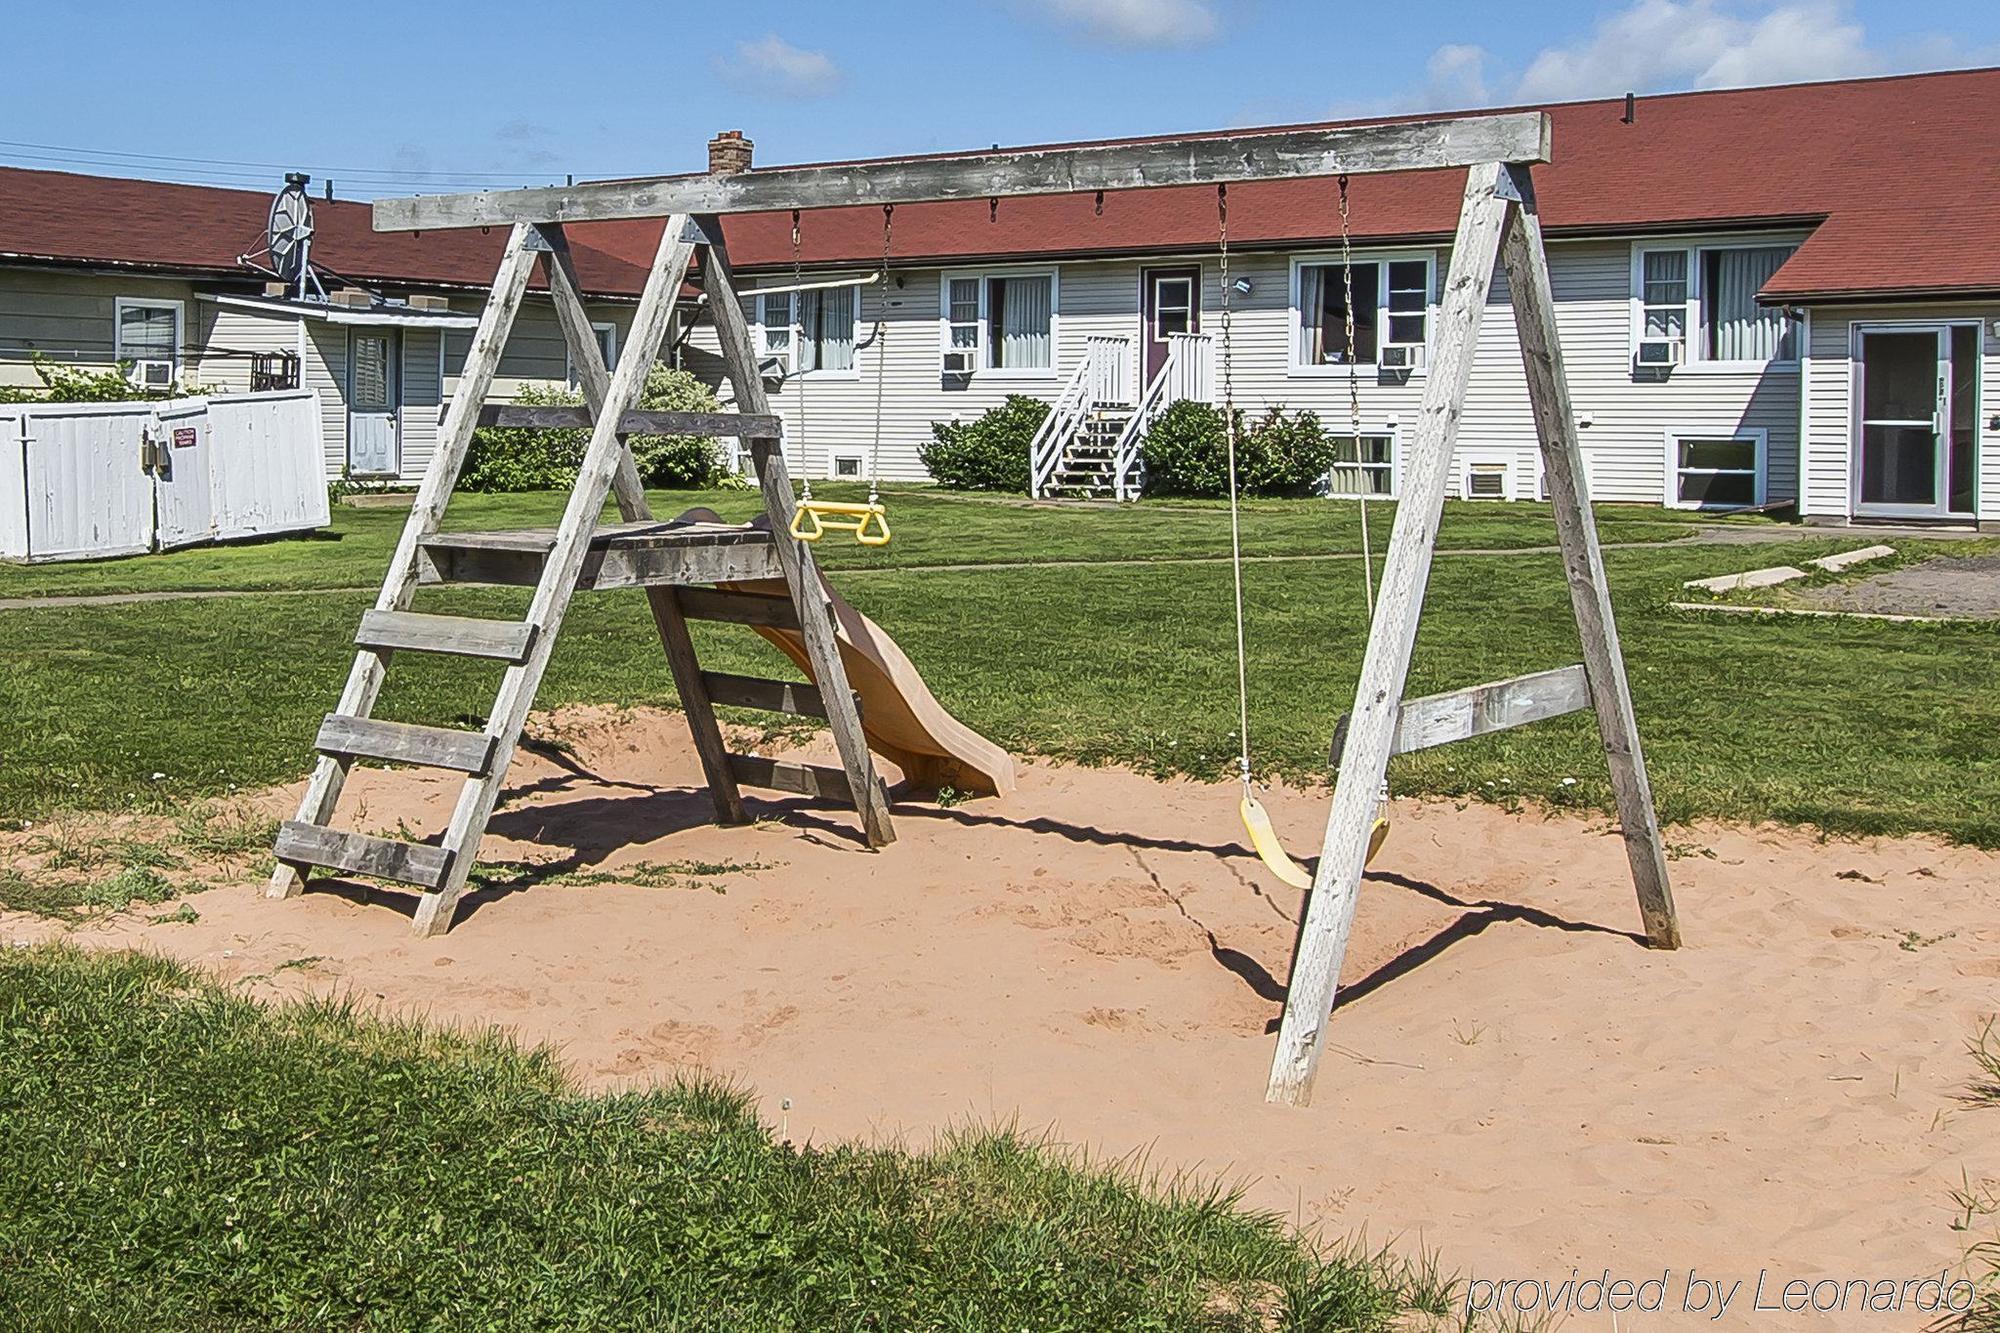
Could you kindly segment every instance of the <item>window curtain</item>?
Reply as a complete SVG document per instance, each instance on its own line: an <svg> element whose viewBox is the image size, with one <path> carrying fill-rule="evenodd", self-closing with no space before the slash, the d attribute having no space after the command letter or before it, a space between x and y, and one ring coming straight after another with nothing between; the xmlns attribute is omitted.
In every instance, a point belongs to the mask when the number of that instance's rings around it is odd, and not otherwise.
<svg viewBox="0 0 2000 1333"><path fill-rule="evenodd" d="M1052 282L1046 277L994 279L997 299L992 302L997 314L1000 355L999 365L1010 368L1045 368L1051 365Z"/></svg>
<svg viewBox="0 0 2000 1333"><path fill-rule="evenodd" d="M804 353L808 363L806 368L839 371L853 370L855 363L855 288L841 287L802 293L802 322L806 330Z"/></svg>
<svg viewBox="0 0 2000 1333"><path fill-rule="evenodd" d="M1790 246L1711 250L1706 254L1707 272L1706 310L1710 331L1710 352L1712 359L1756 361L1792 358L1790 324L1781 310L1758 306L1756 292L1792 254Z"/></svg>
<svg viewBox="0 0 2000 1333"><path fill-rule="evenodd" d="M1326 327L1324 291L1327 269L1314 265L1301 265L1300 274L1298 317L1300 321L1299 342L1301 365L1318 365L1326 363Z"/></svg>

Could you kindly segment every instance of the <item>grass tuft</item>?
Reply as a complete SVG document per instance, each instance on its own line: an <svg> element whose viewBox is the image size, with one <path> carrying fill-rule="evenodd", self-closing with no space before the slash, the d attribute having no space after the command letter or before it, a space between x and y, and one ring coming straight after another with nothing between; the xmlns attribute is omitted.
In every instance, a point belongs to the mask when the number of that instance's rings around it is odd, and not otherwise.
<svg viewBox="0 0 2000 1333"><path fill-rule="evenodd" d="M1243 1210L1231 1191L1090 1162L1009 1129L956 1131L922 1153L862 1145L798 1146L773 1141L742 1091L697 1077L612 1097L581 1094L547 1048L523 1049L496 1032L446 1031L370 1015L343 997L261 1007L157 956L91 954L58 945L0 953L0 1213L8 1222L0 1324L10 1328L336 1327L353 1329L590 1327L1268 1330L1387 1330L1408 1314L1447 1312L1453 1290L1430 1270L1357 1248L1315 1249L1271 1215Z"/></svg>

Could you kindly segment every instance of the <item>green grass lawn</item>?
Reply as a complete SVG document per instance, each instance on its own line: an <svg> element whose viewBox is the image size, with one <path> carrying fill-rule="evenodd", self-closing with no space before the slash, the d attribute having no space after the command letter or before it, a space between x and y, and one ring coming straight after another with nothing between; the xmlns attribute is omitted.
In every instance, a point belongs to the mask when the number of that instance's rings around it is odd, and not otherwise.
<svg viewBox="0 0 2000 1333"><path fill-rule="evenodd" d="M1024 561L1162 559L1227 555L1227 511L1209 502L1148 503L1111 509L1048 506L899 486L886 492L896 539L886 548L864 548L848 540L823 543L822 556L830 569ZM251 590L377 588L405 519L407 509L335 505L330 527L310 536L192 549L106 561L27 566L0 564L0 598L180 590ZM1253 500L1245 550L1262 555L1351 554L1360 550L1358 509L1350 504ZM1444 540L1460 548L1515 548L1555 542L1547 505L1453 503ZM455 531L554 525L562 512L563 494L544 492L514 495L461 495L449 507L446 526ZM1643 507L1611 507L1600 518L1606 541L1669 541L1690 531L1689 517ZM740 522L761 510L755 495L740 491L654 492L649 496L655 512L670 516L701 504ZM1385 542L1394 507L1381 504L1370 512L1377 552ZM853 486L826 486L822 498L862 498Z"/></svg>
<svg viewBox="0 0 2000 1333"><path fill-rule="evenodd" d="M1703 546L1614 551L1608 556L1643 734L1664 816L1807 821L1840 833L1934 831L1983 845L2000 845L2000 651L1992 629L1833 621L1727 619L1667 610L1686 578L1823 554L1851 540L1833 536L1753 548ZM319 719L335 702L366 593L330 593L321 597L249 598L0 612L0 817L29 817L67 806L160 808L302 775ZM902 643L947 706L1015 751L1206 777L1225 776L1235 749L1234 679L1227 564L836 571L844 591ZM1256 563L1247 568L1255 752L1261 770L1319 778L1334 721L1348 706L1366 630L1357 563ZM1437 562L1410 690L1426 693L1578 660L1557 558L1445 554ZM1607 808L1609 795L1590 720L1582 715L1397 760L1396 790ZM669 704L674 694L639 594L582 596L572 610L539 703ZM407 655L396 664L381 710L385 717L439 723L482 720L498 674L456 660ZM769 672L776 657L740 629L697 626L704 661L717 669ZM418 606L473 615L518 616L527 590L427 588ZM931 514L1039 520L1043 511L942 501ZM964 537L966 558L1034 554L1029 541ZM1296 506L1249 518L1258 535L1266 521L1321 517L1326 506ZM898 543L943 540L911 518ZM1097 522L1122 515L1060 510Z"/></svg>
<svg viewBox="0 0 2000 1333"><path fill-rule="evenodd" d="M378 1021L336 1001L263 1009L161 958L50 948L0 952L0 1293L0 1323L10 1329L694 1329L1383 1330L1407 1310L1448 1313L1450 1286L1382 1257L1317 1249L1270 1216L1243 1211L1222 1191L1171 1187L1082 1163L1005 1131L955 1133L928 1151L776 1143L737 1091L688 1081L604 1098L579 1093L551 1050L521 1050L499 1034L452 1034Z"/></svg>

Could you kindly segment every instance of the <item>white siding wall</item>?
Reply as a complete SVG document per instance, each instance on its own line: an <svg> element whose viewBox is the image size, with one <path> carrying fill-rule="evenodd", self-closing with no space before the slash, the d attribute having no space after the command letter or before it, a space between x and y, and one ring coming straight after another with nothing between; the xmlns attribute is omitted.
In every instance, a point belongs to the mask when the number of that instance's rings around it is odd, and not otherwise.
<svg viewBox="0 0 2000 1333"><path fill-rule="evenodd" d="M1852 513L1852 463L1855 377L1853 360L1854 326L1858 323L1979 320L1983 326L1979 415L1979 473L1978 516L1984 521L2000 520L2000 430L1994 429L1996 411L2000 411L2000 339L1994 336L1994 321L2000 318L2000 304L1950 304L1815 308L1811 311L1805 370L1802 460L1804 483L1801 513L1815 518L1839 520Z"/></svg>
<svg viewBox="0 0 2000 1333"><path fill-rule="evenodd" d="M443 412L442 369L443 330L408 328L401 330L402 356L401 388L403 405L399 417L401 440L401 474L405 480L419 481L434 455Z"/></svg>
<svg viewBox="0 0 2000 1333"><path fill-rule="evenodd" d="M236 353L299 352L302 337L299 318L225 306L210 301L198 303L203 315L203 341L196 346L205 351L211 349ZM205 354L199 366L199 382L233 394L251 392L251 362L247 355L218 356Z"/></svg>
<svg viewBox="0 0 2000 1333"><path fill-rule="evenodd" d="M1138 348L1140 260L1065 262L1058 272L1055 371L1033 378L976 373L963 382L943 378L940 355L940 271L901 271L902 284L864 287L856 374L795 377L773 395L773 405L795 431L802 392L808 421L805 455L793 452L794 465L816 477L831 476L834 455L866 455L874 437L878 368L888 365L890 379L882 388L881 475L886 481L923 478L917 454L935 421L974 417L1016 391L1053 399L1092 335L1126 336ZM1593 424L1582 433L1594 497L1660 503L1666 498L1666 433L1730 432L1753 427L1768 433L1770 498L1796 495L1800 372L1784 365L1751 372L1682 367L1666 380L1642 379L1631 369L1631 246L1625 242L1572 242L1552 246L1551 270L1573 398ZM1349 421L1345 375L1300 373L1292 368L1291 254L1234 255L1230 274L1250 279L1252 292L1232 298L1232 370L1236 401L1252 413L1271 405L1313 410L1333 429ZM1460 457L1508 461L1512 494L1525 499L1536 494L1536 441L1504 281L1497 281L1482 329L1460 441ZM1360 391L1363 432L1403 434L1414 422L1426 379L1421 371L1406 377L1363 378ZM713 327L705 319L690 341L685 364L711 384L722 384ZM1211 255L1203 257L1203 331L1220 333L1221 303L1218 266ZM873 345L874 322L885 315L887 348ZM1449 254L1440 250L1435 267L1441 284Z"/></svg>
<svg viewBox="0 0 2000 1333"><path fill-rule="evenodd" d="M301 386L318 392L321 407L327 474L330 478L340 476L347 463L347 326L331 324L323 320L307 320L301 370Z"/></svg>
<svg viewBox="0 0 2000 1333"><path fill-rule="evenodd" d="M107 367L113 362L115 346L114 302L120 296L180 301L184 311L184 338L188 347L200 346L198 320L202 315L188 281L150 277L83 273L31 267L0 267L0 386L40 387L31 364L36 351L56 362Z"/></svg>
<svg viewBox="0 0 2000 1333"><path fill-rule="evenodd" d="M564 385L568 368L566 345L547 296L530 294L519 312L501 360L491 396L494 400L511 400L530 382L540 387ZM447 399L455 393L473 335L471 330L451 330L444 335L444 394ZM623 355L634 307L627 305L591 305L588 312L593 323L612 323L617 329L616 343L619 355ZM476 315L484 306L480 297L453 297L453 310Z"/></svg>

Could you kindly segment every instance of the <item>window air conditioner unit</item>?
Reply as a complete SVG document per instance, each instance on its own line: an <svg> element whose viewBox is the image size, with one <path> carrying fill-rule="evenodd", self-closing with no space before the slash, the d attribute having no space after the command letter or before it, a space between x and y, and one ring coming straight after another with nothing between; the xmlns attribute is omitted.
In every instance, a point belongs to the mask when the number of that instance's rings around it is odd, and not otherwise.
<svg viewBox="0 0 2000 1333"><path fill-rule="evenodd" d="M172 362L160 360L142 360L134 362L131 373L131 379L134 384L149 389L167 389L173 387L174 379Z"/></svg>
<svg viewBox="0 0 2000 1333"><path fill-rule="evenodd" d="M1641 366L1662 367L1678 365L1684 360L1684 343L1677 339L1641 340L1638 352L1638 362Z"/></svg>
<svg viewBox="0 0 2000 1333"><path fill-rule="evenodd" d="M1417 364L1417 349L1414 345L1390 344L1381 348L1380 359L1381 367L1385 369L1411 369Z"/></svg>
<svg viewBox="0 0 2000 1333"><path fill-rule="evenodd" d="M970 375L975 367L975 352L971 349L955 349L944 352L944 372L948 375Z"/></svg>

